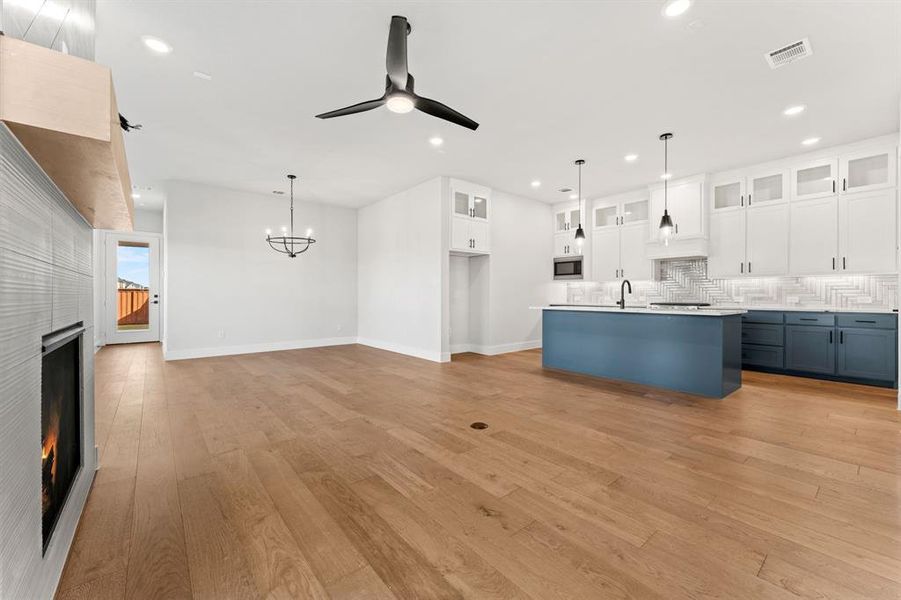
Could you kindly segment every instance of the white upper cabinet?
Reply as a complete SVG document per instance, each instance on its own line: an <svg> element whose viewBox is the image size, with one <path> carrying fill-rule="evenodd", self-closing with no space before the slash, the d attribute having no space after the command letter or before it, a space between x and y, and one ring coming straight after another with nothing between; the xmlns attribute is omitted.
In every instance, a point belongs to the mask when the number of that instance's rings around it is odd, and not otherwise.
<svg viewBox="0 0 901 600"><path fill-rule="evenodd" d="M837 176L838 160L830 158L825 158L798 165L791 169L792 200L805 200L832 196L837 193Z"/></svg>
<svg viewBox="0 0 901 600"><path fill-rule="evenodd" d="M839 160L839 166L841 181L840 192L845 193L864 192L894 187L896 183L895 148L891 146L853 152L841 156Z"/></svg>
<svg viewBox="0 0 901 600"><path fill-rule="evenodd" d="M734 177L719 181L714 181L711 186L712 209L716 212L731 210L736 210L745 206L745 177Z"/></svg>
<svg viewBox="0 0 901 600"><path fill-rule="evenodd" d="M791 273L799 275L812 275L836 273L838 254L838 221L837 198L831 195L828 197L804 201L793 201L790 205L790 245L789 256Z"/></svg>
<svg viewBox="0 0 901 600"><path fill-rule="evenodd" d="M710 218L710 232L708 262L708 276L715 279L720 278L735 277L745 273L746 249L745 211L734 210L723 212L715 212Z"/></svg>
<svg viewBox="0 0 901 600"><path fill-rule="evenodd" d="M859 273L890 273L896 271L897 266L896 257L896 193L894 188L867 193L842 195L839 200L839 262L835 271Z"/></svg>
<svg viewBox="0 0 901 600"><path fill-rule="evenodd" d="M746 212L746 265L744 272L751 276L777 276L789 274L789 205L785 203L765 204L752 204Z"/></svg>
<svg viewBox="0 0 901 600"><path fill-rule="evenodd" d="M689 180L673 182L667 185L668 211L674 223L674 238L684 238L699 237L704 234L703 183L703 178L694 178ZM664 187L656 186L651 190L649 224L650 239L656 241L661 239L659 232L659 221L664 211Z"/></svg>
<svg viewBox="0 0 901 600"><path fill-rule="evenodd" d="M788 170L768 169L770 170L755 171L748 174L746 184L745 200L748 207L788 202L789 196L789 174Z"/></svg>
<svg viewBox="0 0 901 600"><path fill-rule="evenodd" d="M452 180L450 188L451 204L451 226L450 249L456 252L472 254L484 254L490 252L489 216L490 190L481 186L457 180Z"/></svg>
<svg viewBox="0 0 901 600"><path fill-rule="evenodd" d="M563 207L558 207L554 212L554 232L559 233L572 230L574 233L581 222L583 229L587 229L587 222L583 222L580 216L581 211L578 204L574 204Z"/></svg>
<svg viewBox="0 0 901 600"><path fill-rule="evenodd" d="M624 278L635 280L651 279L653 262L646 257L647 223L649 212L649 198L643 195L623 196L595 201L592 209L593 221L593 229L591 238L592 252L593 279L600 282L611 281Z"/></svg>

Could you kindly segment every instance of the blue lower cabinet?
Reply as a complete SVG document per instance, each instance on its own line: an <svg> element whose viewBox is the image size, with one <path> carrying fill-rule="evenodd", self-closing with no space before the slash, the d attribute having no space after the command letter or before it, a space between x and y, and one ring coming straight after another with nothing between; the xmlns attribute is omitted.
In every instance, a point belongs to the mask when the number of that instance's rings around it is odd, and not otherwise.
<svg viewBox="0 0 901 600"><path fill-rule="evenodd" d="M889 381L895 381L897 340L895 330L864 328L838 328L837 372L839 376L845 377Z"/></svg>
<svg viewBox="0 0 901 600"><path fill-rule="evenodd" d="M784 369L783 347L749 344L742 344L742 365L749 366L763 367L771 369Z"/></svg>
<svg viewBox="0 0 901 600"><path fill-rule="evenodd" d="M785 368L789 370L828 375L834 374L836 369L835 352L835 333L832 327L797 325L785 325Z"/></svg>

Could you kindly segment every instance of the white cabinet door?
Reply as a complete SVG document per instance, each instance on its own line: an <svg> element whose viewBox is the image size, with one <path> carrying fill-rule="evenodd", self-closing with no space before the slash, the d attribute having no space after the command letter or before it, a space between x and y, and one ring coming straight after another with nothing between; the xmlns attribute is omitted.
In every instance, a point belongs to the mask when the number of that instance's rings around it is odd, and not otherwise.
<svg viewBox="0 0 901 600"><path fill-rule="evenodd" d="M840 264L837 269L843 272L866 273L892 273L896 271L896 206L894 188L865 194L853 194L843 195L839 200Z"/></svg>
<svg viewBox="0 0 901 600"><path fill-rule="evenodd" d="M574 232L581 223L583 226L583 230L587 223L581 218L581 211L579 205L573 207L568 210L568 221L569 225L568 228Z"/></svg>
<svg viewBox="0 0 901 600"><path fill-rule="evenodd" d="M469 194L461 191L453 190L453 216L468 217L471 215L471 198Z"/></svg>
<svg viewBox="0 0 901 600"><path fill-rule="evenodd" d="M452 219L451 246L451 250L472 251L471 243L470 226L471 220L467 217L460 217L454 216Z"/></svg>
<svg viewBox="0 0 901 600"><path fill-rule="evenodd" d="M683 237L698 236L702 234L702 184L698 182L687 182L682 184L674 185L669 188L669 212L675 225L675 235Z"/></svg>
<svg viewBox="0 0 901 600"><path fill-rule="evenodd" d="M489 252L490 248L489 227L488 223L478 219L470 220L469 226L470 236L472 240L473 251L485 253Z"/></svg>
<svg viewBox="0 0 901 600"><path fill-rule="evenodd" d="M841 191L845 193L871 191L895 186L896 182L895 151L894 147L889 147L882 150L875 150L862 151L840 156Z"/></svg>
<svg viewBox="0 0 901 600"><path fill-rule="evenodd" d="M566 256L569 254L568 249L572 244L573 240L568 231L563 233L559 233L554 236L554 256L557 257Z"/></svg>
<svg viewBox="0 0 901 600"><path fill-rule="evenodd" d="M599 282L612 281L617 279L620 266L620 233L618 227L595 230L592 239L592 259L594 279Z"/></svg>
<svg viewBox="0 0 901 600"><path fill-rule="evenodd" d="M717 182L711 183L712 209L715 212L734 210L739 210L745 206L745 198L746 194L744 178L738 177Z"/></svg>
<svg viewBox="0 0 901 600"><path fill-rule="evenodd" d="M836 272L838 247L838 219L837 200L835 196L801 202L795 201L790 204L790 273L794 275L808 275L832 273Z"/></svg>
<svg viewBox="0 0 901 600"><path fill-rule="evenodd" d="M596 206L594 209L593 227L597 229L608 228L614 228L618 226L619 220L619 209L618 205L615 204L609 205Z"/></svg>
<svg viewBox="0 0 901 600"><path fill-rule="evenodd" d="M747 181L746 198L746 206L751 207L766 204L775 204L787 202L789 195L789 171L763 171L749 174Z"/></svg>
<svg viewBox="0 0 901 600"><path fill-rule="evenodd" d="M708 276L715 279L738 276L746 272L745 259L745 211L714 212L710 218L710 230L708 264Z"/></svg>
<svg viewBox="0 0 901 600"><path fill-rule="evenodd" d="M746 210L746 273L753 276L768 276L787 275L789 266L789 204L783 204L753 206Z"/></svg>
<svg viewBox="0 0 901 600"><path fill-rule="evenodd" d="M836 180L837 176L837 161L833 159L822 159L794 167L791 171L792 200L804 200L832 196L837 192Z"/></svg>
<svg viewBox="0 0 901 600"><path fill-rule="evenodd" d="M631 200L623 203L621 213L620 224L626 224L644 222L649 219L649 201L646 197L641 199Z"/></svg>
<svg viewBox="0 0 901 600"><path fill-rule="evenodd" d="M634 281L639 280L649 280L653 278L653 261L646 258L647 229L643 223L620 226L620 276Z"/></svg>
<svg viewBox="0 0 901 600"><path fill-rule="evenodd" d="M472 217L479 220L488 221L488 210L489 200L486 194L473 194L471 197L471 201Z"/></svg>
<svg viewBox="0 0 901 600"><path fill-rule="evenodd" d="M554 229L555 233L565 232L568 227L568 220L567 222L568 211L564 210L559 210L554 212Z"/></svg>

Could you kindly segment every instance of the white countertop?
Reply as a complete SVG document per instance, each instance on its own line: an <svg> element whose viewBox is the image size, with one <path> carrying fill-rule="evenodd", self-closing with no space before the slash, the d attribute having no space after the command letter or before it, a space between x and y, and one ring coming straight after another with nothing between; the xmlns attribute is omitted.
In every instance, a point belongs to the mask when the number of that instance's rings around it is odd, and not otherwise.
<svg viewBox="0 0 901 600"><path fill-rule="evenodd" d="M729 304L715 306L719 309L740 309L748 311L773 311L796 312L823 312L846 313L898 314L894 309L882 307L875 307L865 308L861 307L849 308L840 308L822 305L818 306L782 305L765 305L745 306Z"/></svg>
<svg viewBox="0 0 901 600"><path fill-rule="evenodd" d="M617 307L595 306L579 306L570 305L566 306L534 306L529 309L538 310L588 312L605 312L627 314L643 314L711 317L719 317L744 314L747 310L739 309L733 309L705 308L696 310L680 308L676 309L670 308L649 308L645 306L628 306L624 309Z"/></svg>

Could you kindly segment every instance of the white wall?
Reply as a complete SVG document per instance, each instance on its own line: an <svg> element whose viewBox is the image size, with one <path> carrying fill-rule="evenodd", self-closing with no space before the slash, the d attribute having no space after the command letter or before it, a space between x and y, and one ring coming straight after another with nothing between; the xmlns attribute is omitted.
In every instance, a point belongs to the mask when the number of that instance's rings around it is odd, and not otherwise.
<svg viewBox="0 0 901 600"><path fill-rule="evenodd" d="M449 340L451 353L469 351L470 337L470 258L463 256L450 256L449 266L450 320Z"/></svg>
<svg viewBox="0 0 901 600"><path fill-rule="evenodd" d="M163 233L163 211L138 209L134 209L134 231L139 232Z"/></svg>
<svg viewBox="0 0 901 600"><path fill-rule="evenodd" d="M164 354L167 359L187 358L326 345L354 342L357 334L357 211L295 199L295 225L300 233L312 226L317 243L307 252L293 259L271 250L265 241L265 228L277 231L288 222L288 199L182 182L168 183L164 234L166 274L164 305Z"/></svg>
<svg viewBox="0 0 901 600"><path fill-rule="evenodd" d="M550 234L552 223L552 207L546 204L495 191L492 196L491 219L491 253L489 261L488 319L488 333L483 352L489 354L539 347L541 343L541 311L529 310L529 306L538 306L546 304L552 277L553 240Z"/></svg>
<svg viewBox="0 0 901 600"><path fill-rule="evenodd" d="M443 178L436 178L360 209L358 213L358 330L360 343L437 361L447 358L442 355L442 325L445 319L447 280L447 255L442 251L444 242L442 203Z"/></svg>

